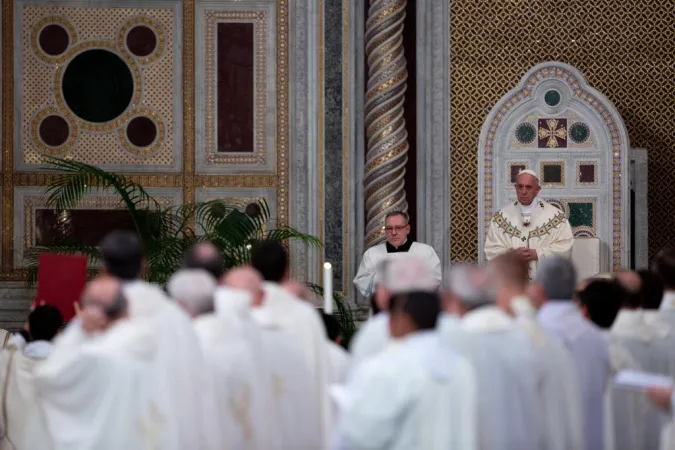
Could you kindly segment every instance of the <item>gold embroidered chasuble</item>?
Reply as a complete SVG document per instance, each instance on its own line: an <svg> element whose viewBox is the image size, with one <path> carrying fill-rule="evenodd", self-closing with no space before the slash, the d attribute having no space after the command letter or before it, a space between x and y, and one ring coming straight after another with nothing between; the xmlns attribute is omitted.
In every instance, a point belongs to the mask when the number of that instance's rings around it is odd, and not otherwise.
<svg viewBox="0 0 675 450"><path fill-rule="evenodd" d="M564 213L548 202L541 200L537 200L528 225L524 223L519 203L513 201L493 215L485 241L485 254L487 259L491 260L500 254L512 249L523 248L535 249L539 260L530 262L530 278L534 277L539 263L548 257L555 255L570 258L573 241L572 229Z"/></svg>

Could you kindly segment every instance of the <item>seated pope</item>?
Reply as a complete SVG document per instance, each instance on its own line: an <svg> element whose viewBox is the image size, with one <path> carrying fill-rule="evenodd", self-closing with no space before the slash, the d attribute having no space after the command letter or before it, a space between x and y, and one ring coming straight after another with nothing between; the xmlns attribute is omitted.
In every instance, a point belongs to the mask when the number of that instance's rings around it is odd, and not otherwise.
<svg viewBox="0 0 675 450"><path fill-rule="evenodd" d="M531 170L523 170L517 174L515 186L517 200L507 205L494 214L490 224L485 243L485 254L487 259L491 260L497 256L509 250L516 250L521 257L529 264L531 279L535 274L538 266L544 259L552 256L571 257L571 252L573 241L572 229L563 211L539 197L540 189L539 180L535 172Z"/></svg>

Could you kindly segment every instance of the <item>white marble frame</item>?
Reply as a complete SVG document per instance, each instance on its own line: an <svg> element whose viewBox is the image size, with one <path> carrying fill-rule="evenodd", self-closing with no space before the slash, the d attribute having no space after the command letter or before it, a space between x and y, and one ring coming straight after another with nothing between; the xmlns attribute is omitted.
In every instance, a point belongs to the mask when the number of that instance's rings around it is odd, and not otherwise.
<svg viewBox="0 0 675 450"><path fill-rule="evenodd" d="M276 79L277 74L276 67L277 56L276 33L276 2L272 0L265 1L239 1L233 2L211 1L197 1L195 8L195 85L195 168L197 173L212 174L254 172L275 172L277 165L276 138L277 122L276 91L277 86ZM211 163L207 161L207 153L205 148L206 136L206 109L205 34L206 30L205 15L207 9L220 12L235 11L265 10L268 16L267 43L266 87L267 103L264 122L265 130L265 163ZM254 157L257 144L256 129L254 127L254 153L222 153L222 157ZM254 120L256 116L255 110L256 95L254 91ZM217 148L217 131L214 140L214 144ZM217 109L215 119L217 128ZM218 70L216 64L213 70ZM254 74L256 69L254 61Z"/></svg>
<svg viewBox="0 0 675 450"><path fill-rule="evenodd" d="M25 209L25 199L29 197L34 197L47 198L45 187L15 187L14 192L14 217L13 236L14 252L13 259L15 268L21 268L25 267L24 252L24 239L27 225L24 221ZM176 188L146 188L146 190L153 198L163 197L170 198L172 206L177 206L182 204L183 198L183 192L181 187ZM103 191L99 193L93 193L85 196L85 198L102 197L113 199L120 199L117 195L113 193ZM83 209L97 209L85 207ZM106 207L98 209L110 209ZM121 205L120 209L124 209Z"/></svg>
<svg viewBox="0 0 675 450"><path fill-rule="evenodd" d="M583 76L576 68L564 63L552 61L539 64L528 71L521 79L517 86L504 96L500 100L492 109L482 127L479 142L479 214L478 227L479 261L484 262L485 256L483 251L486 231L486 221L494 210L495 211L504 205L495 204L496 193L500 192L501 185L497 184L500 171L496 170L494 152L499 151L499 142L494 138L495 146L492 157L492 173L497 175L492 177L491 191L487 193L493 204L489 205L486 201L486 187L485 150L488 138L493 139L492 135L500 133L503 127L507 127L510 133L512 128L507 121L513 117L511 103L517 93L529 87L529 80L540 71L547 69L559 69L569 72L580 84L573 88L587 93L596 99L608 114L609 118L614 122L619 143L619 153L622 161L618 172L625 175L620 177L619 192L623 201L619 218L621 230L619 237L622 251L614 264L625 267L630 259L629 222L628 194L629 142L627 131L619 112L602 94L589 85ZM526 97L515 102L515 110L525 103L533 101L544 84L551 85L556 82L566 88L561 90L562 98L560 104L553 108L546 106L546 113L554 117L560 114L572 89L567 83L555 77L536 79L533 89L534 96ZM598 122L603 123L591 105L579 98L574 98L591 114L595 114ZM597 149L605 149L605 152L613 152L611 142L606 145L597 141ZM581 152L574 156L578 158L587 158L592 152ZM501 123L497 126L496 132L490 129L494 121L501 119ZM612 216L605 225L611 233L613 229ZM542 155L553 155L554 151L540 148ZM613 251L613 234L610 234L610 252ZM606 168L613 168L611 158ZM542 189L543 197L547 195L546 189ZM583 192L578 190L579 196L584 196ZM613 260L610 253L608 264ZM608 182L608 187L611 188L612 184ZM612 193L608 197L611 202ZM609 129L606 134L609 138Z"/></svg>
<svg viewBox="0 0 675 450"><path fill-rule="evenodd" d="M635 209L633 212L635 215L635 230L629 230L635 237L635 270L649 269L648 225L648 153L647 149L641 148L631 148L629 154L630 158L631 172L630 181L635 191Z"/></svg>
<svg viewBox="0 0 675 450"><path fill-rule="evenodd" d="M267 223L269 228L275 228L276 212L276 198L277 194L275 188L250 188L228 187L220 188L197 188L195 192L195 198L197 202L203 202L217 199L232 198L262 198L267 202L270 213L270 221ZM197 230L199 234L203 230Z"/></svg>
<svg viewBox="0 0 675 450"><path fill-rule="evenodd" d="M101 167L111 171L138 172L180 172L183 168L183 69L182 58L183 24L182 1L178 0L74 0L70 1L48 0L15 0L14 5L14 156L14 171L27 171L40 169L46 166L41 164L23 164L22 124L21 120L22 66L22 7L31 5L76 7L101 8L117 8L122 7L145 8L166 8L171 7L174 11L174 42L172 47L174 70L172 92L174 96L173 114L174 142L172 153L173 162L170 166L162 165L130 164L96 164Z"/></svg>

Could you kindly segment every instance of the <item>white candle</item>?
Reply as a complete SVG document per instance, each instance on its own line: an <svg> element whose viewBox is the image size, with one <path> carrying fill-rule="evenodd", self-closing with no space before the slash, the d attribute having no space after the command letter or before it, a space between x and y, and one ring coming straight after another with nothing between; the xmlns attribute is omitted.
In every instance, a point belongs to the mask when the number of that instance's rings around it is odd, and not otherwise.
<svg viewBox="0 0 675 450"><path fill-rule="evenodd" d="M324 265L324 312L329 315L333 315L333 289L332 266L328 261Z"/></svg>

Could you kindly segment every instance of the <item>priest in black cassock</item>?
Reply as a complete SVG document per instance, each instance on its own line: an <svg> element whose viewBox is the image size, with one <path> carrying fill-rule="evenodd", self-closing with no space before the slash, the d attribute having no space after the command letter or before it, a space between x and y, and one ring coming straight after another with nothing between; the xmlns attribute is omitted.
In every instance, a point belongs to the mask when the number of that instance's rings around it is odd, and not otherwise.
<svg viewBox="0 0 675 450"><path fill-rule="evenodd" d="M408 237L411 229L407 213L400 211L392 211L385 216L385 224L386 242L369 248L364 254L355 279L354 283L360 293L366 297L371 298L375 291L375 286L379 279L380 274L376 273L381 261L394 259L406 255L413 256L427 263L433 277L440 284L442 276L442 271L440 259L432 247L422 243L416 242Z"/></svg>

